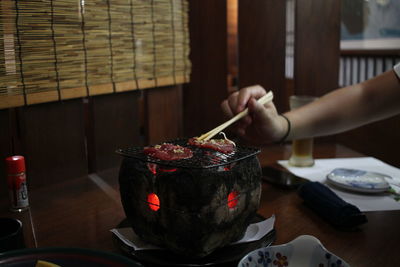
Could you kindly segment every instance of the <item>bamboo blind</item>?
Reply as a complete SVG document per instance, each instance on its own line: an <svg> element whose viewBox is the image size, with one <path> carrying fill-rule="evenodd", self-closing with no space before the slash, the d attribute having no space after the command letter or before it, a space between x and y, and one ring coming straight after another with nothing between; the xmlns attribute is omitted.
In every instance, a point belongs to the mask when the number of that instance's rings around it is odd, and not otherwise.
<svg viewBox="0 0 400 267"><path fill-rule="evenodd" d="M188 82L191 65L189 59L188 8L187 0L1 0L0 9L0 108L13 107L74 98L170 85Z"/></svg>

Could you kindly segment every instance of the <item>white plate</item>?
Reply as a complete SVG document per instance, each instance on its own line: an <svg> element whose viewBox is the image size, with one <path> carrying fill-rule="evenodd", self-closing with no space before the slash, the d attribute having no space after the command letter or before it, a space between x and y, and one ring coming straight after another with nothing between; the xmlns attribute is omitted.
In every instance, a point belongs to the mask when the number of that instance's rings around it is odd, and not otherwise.
<svg viewBox="0 0 400 267"><path fill-rule="evenodd" d="M238 262L238 267L253 267L276 266L298 267L301 266L334 266L349 267L349 264L342 259L325 249L319 240L313 236L307 235L302 235L288 243L281 245L271 246L257 249L249 253Z"/></svg>
<svg viewBox="0 0 400 267"><path fill-rule="evenodd" d="M388 191L390 188L390 186L386 179L391 179L391 177L387 175L379 173L353 169L340 168L336 168L331 172L327 175L327 181L334 185L349 190L358 192L369 193L380 193Z"/></svg>

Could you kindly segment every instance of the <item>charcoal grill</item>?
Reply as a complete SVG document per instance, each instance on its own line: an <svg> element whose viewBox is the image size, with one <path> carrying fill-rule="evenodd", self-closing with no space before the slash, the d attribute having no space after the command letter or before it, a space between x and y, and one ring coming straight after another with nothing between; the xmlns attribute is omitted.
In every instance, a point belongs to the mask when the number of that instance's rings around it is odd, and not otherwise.
<svg viewBox="0 0 400 267"><path fill-rule="evenodd" d="M168 161L156 159L143 153L143 146L117 150L117 153L123 156L119 177L121 199L126 215L135 233L145 241L156 245L165 247L179 254L196 258L201 258L211 253L215 250L242 237L246 228L257 212L261 193L261 169L256 155L261 151L256 148L237 146L234 152L227 154L208 149L187 145L187 139L180 139L167 142L177 145L189 147L193 152L193 157L187 159Z"/></svg>
<svg viewBox="0 0 400 267"><path fill-rule="evenodd" d="M167 143L189 147L193 153L193 157L187 159L168 161L157 159L149 156L143 153L143 147L134 147L122 149L119 149L115 152L125 157L133 158L145 162L149 162L165 166L180 168L202 168L211 168L230 164L258 154L260 151L258 148L237 146L235 151L229 154L225 154L214 150L201 148L196 146L187 145L187 139L178 139Z"/></svg>

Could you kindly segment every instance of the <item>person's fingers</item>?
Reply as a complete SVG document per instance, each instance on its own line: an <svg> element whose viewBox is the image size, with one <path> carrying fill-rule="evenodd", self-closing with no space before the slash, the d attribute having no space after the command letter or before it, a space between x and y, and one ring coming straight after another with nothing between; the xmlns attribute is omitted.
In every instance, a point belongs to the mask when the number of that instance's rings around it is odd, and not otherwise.
<svg viewBox="0 0 400 267"><path fill-rule="evenodd" d="M240 129L245 129L251 125L252 121L251 117L249 116L247 116L243 118L233 124L233 128Z"/></svg>
<svg viewBox="0 0 400 267"><path fill-rule="evenodd" d="M249 104L248 102L249 114L253 117L255 117L267 119L276 113L276 109L274 104L272 103L274 102L270 102L263 105L259 103L254 99L250 99Z"/></svg>
<svg viewBox="0 0 400 267"><path fill-rule="evenodd" d="M227 118L231 118L235 115L233 110L237 107L235 105L237 98L238 93L236 92L232 94L231 95L228 99L224 100L221 104L221 108L223 112L226 116ZM245 116L245 117L238 121L234 123L231 127L231 128L234 132L238 133L238 130L240 133L244 133L244 129L250 124L252 120L250 116Z"/></svg>
<svg viewBox="0 0 400 267"><path fill-rule="evenodd" d="M236 134L241 137L244 137L246 134L246 130L243 128L240 128L236 129Z"/></svg>
<svg viewBox="0 0 400 267"><path fill-rule="evenodd" d="M258 99L262 97L262 96L266 94L266 92L263 87L262 87L258 85L255 85L247 87L233 93L225 100L221 103L221 107L223 111L227 116L231 117L236 114L241 112L242 111L247 107L249 99L252 98Z"/></svg>
<svg viewBox="0 0 400 267"><path fill-rule="evenodd" d="M232 114L236 114L237 112L237 106L238 102L237 104L239 93L240 95L239 91L237 91L233 93L228 97L228 103L231 110Z"/></svg>
<svg viewBox="0 0 400 267"><path fill-rule="evenodd" d="M263 105L259 103L254 99L250 99L248 107L249 107L249 113L250 115L253 119L253 123L257 125L259 125L260 128L267 127L271 126L271 123L273 119L275 110L275 107L272 102L267 104Z"/></svg>
<svg viewBox="0 0 400 267"><path fill-rule="evenodd" d="M227 99L225 100L221 103L221 108L223 112L226 116L228 118L230 118L234 116L234 115Z"/></svg>
<svg viewBox="0 0 400 267"><path fill-rule="evenodd" d="M258 99L265 95L266 93L265 89L259 85L254 85L252 86L246 87L240 90L235 103L236 109L235 111L238 113L244 110L247 106L250 99L250 98L254 98Z"/></svg>
<svg viewBox="0 0 400 267"><path fill-rule="evenodd" d="M286 124L282 125L282 121L279 115L273 102L270 102L264 105L262 105L254 100L249 103L249 112L253 119L253 124L257 125L259 126L260 134L264 136L265 140L270 142L279 140L283 134L281 133L285 131Z"/></svg>

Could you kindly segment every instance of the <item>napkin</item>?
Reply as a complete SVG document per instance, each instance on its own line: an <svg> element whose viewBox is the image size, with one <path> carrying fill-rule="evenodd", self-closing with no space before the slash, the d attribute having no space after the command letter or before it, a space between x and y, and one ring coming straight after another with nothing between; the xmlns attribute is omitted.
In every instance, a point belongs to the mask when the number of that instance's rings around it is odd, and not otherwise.
<svg viewBox="0 0 400 267"><path fill-rule="evenodd" d="M299 188L298 193L306 205L308 206L324 219L334 226L340 228L354 228L367 222L366 216L355 206L346 202L337 195L330 189L324 185L318 182L309 182L304 184Z"/></svg>

